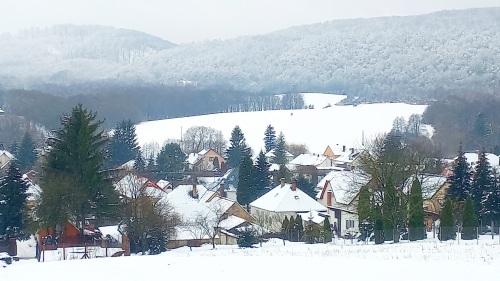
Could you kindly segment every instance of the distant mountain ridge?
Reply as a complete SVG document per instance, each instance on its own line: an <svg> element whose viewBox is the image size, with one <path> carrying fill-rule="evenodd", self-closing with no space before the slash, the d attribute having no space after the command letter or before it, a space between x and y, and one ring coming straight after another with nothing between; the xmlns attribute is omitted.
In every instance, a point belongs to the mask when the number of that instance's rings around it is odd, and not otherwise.
<svg viewBox="0 0 500 281"><path fill-rule="evenodd" d="M48 43L42 48L30 48L41 36L35 31L16 37L0 36L0 48L8 51L0 53L0 83L7 87L20 86L27 88L35 88L44 83L63 85L99 81L126 85L135 83L172 85L180 82L199 85L230 85L240 90L281 92L290 91L321 91L348 95L351 99L358 96L371 100L403 100L435 97L442 92L459 91L477 91L496 94L500 88L498 73L500 57L500 8L475 9L446 11L417 16L340 20L295 27L263 35L241 37L223 41L217 40L177 45L153 36L134 31L100 27L84 37L90 40L79 40L79 26L62 27L46 30L47 34L56 33L55 38L65 38L65 29L70 29L71 52L59 46L56 42ZM116 41L103 38L104 34L113 34Z"/></svg>

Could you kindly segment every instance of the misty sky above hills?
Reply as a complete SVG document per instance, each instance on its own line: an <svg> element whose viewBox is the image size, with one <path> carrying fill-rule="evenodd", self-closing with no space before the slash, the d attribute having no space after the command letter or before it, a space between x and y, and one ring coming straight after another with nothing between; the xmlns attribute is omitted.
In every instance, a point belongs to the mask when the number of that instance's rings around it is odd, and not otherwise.
<svg viewBox="0 0 500 281"><path fill-rule="evenodd" d="M175 43L184 43L209 39L226 39L246 35L262 34L294 26L347 18L417 15L447 9L462 9L480 7L500 7L500 1L496 0L355 0L348 1L342 0L196 0L173 1L169 0L46 0L9 0L0 2L0 33L15 33L19 30L34 27L49 27L55 24L96 24L138 30L157 36Z"/></svg>

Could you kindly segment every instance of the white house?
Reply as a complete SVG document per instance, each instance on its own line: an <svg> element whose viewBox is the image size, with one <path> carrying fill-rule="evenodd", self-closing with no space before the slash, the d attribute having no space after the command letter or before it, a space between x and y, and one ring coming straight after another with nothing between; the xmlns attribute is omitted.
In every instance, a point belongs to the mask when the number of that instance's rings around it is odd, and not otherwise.
<svg viewBox="0 0 500 281"><path fill-rule="evenodd" d="M369 181L359 173L355 171L333 171L329 173L318 183L317 188L318 192L315 199L323 206L327 208L330 216L330 222L340 235L344 235L359 231L359 225L357 211L357 201L359 191L362 185L367 183Z"/></svg>
<svg viewBox="0 0 500 281"><path fill-rule="evenodd" d="M261 212L269 214L278 214L286 216L296 216L302 213L306 213L313 211L321 212L326 214L327 208L319 203L318 202L296 187L295 182L291 184L285 184L283 179L280 185L279 185L251 203L250 204L252 215Z"/></svg>
<svg viewBox="0 0 500 281"><path fill-rule="evenodd" d="M220 196L218 192L207 189L205 186L194 183L191 185L181 185L177 187L164 198L182 218L182 224L176 228L176 233L167 245L167 248L175 248L188 245L198 245L204 243L211 243L210 238L206 231L200 227L200 218L213 225L217 235L215 240L215 244L236 244L236 232L239 227L245 226L255 221L238 203L229 199Z"/></svg>

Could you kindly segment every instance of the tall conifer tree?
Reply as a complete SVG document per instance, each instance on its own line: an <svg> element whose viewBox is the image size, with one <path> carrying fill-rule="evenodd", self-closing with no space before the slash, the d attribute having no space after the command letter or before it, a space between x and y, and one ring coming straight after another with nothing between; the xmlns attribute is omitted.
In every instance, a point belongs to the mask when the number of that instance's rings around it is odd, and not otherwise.
<svg viewBox="0 0 500 281"><path fill-rule="evenodd" d="M42 190L40 210L37 214L41 221L52 226L60 222L57 217L53 217L52 211L60 212L56 210L52 210L52 206L56 206L61 210L65 210L66 214L60 214L61 218L73 218L79 225L81 232L85 223L85 219L91 216L101 219L114 217L118 199L118 195L109 181L105 180L104 175L100 173L104 158L103 150L106 140L103 136L103 132L98 131L101 121L95 121L96 114L83 109L81 104L72 109L71 115L65 116L62 120L62 128L57 131L56 136L51 142L52 149L47 157L41 186ZM58 181L63 182L65 189L63 195L56 185Z"/></svg>
<svg viewBox="0 0 500 281"><path fill-rule="evenodd" d="M450 199L446 199L442 211L441 209L440 218L440 240L444 241L452 239L455 239L456 234L455 229L455 220L454 222L452 203Z"/></svg>
<svg viewBox="0 0 500 281"><path fill-rule="evenodd" d="M472 180L471 189L471 196L474 202L474 208L477 214L481 213L483 203L482 201L488 197L488 193L493 192L496 188L495 179L490 165L486 156L484 150L479 152L477 165L475 167L474 176Z"/></svg>
<svg viewBox="0 0 500 281"><path fill-rule="evenodd" d="M469 240L478 238L477 237L477 232L478 222L474 209L474 203L471 197L469 196L468 196L465 202L464 212L464 216L462 226L462 234L461 238L465 240Z"/></svg>
<svg viewBox="0 0 500 281"><path fill-rule="evenodd" d="M265 146L265 151L266 153L274 149L276 145L276 133L274 127L270 125L268 125L266 129L264 134L265 134L264 140Z"/></svg>
<svg viewBox="0 0 500 281"><path fill-rule="evenodd" d="M258 198L266 193L267 189L271 184L271 175L269 171L270 164L267 161L264 153L261 151L258 156L256 160L255 167L255 171L256 173L255 178L254 195Z"/></svg>
<svg viewBox="0 0 500 281"><path fill-rule="evenodd" d="M35 151L36 145L30 134L27 131L23 136L23 137L19 146L19 150L17 154L17 160L21 171L25 171L28 169L35 163L36 159L36 153Z"/></svg>
<svg viewBox="0 0 500 281"><path fill-rule="evenodd" d="M234 168L240 165L243 159L246 155L250 155L250 149L247 145L244 135L239 126L236 126L232 131L230 141L230 145L226 152L227 156L227 162L228 166Z"/></svg>
<svg viewBox="0 0 500 281"><path fill-rule="evenodd" d="M448 179L450 183L450 187L447 191L447 197L453 200L458 201L464 201L469 194L470 196L471 186L471 176L470 167L466 159L462 150L462 146L460 146L457 159L453 166L453 174Z"/></svg>
<svg viewBox="0 0 500 281"><path fill-rule="evenodd" d="M410 196L409 201L409 239L412 241L420 240L424 239L425 235L424 231L424 217L423 202L421 185L418 179L416 177L412 184Z"/></svg>
<svg viewBox="0 0 500 281"><path fill-rule="evenodd" d="M236 194L238 203L242 205L247 205L256 199L257 199L253 191L255 184L255 176L256 172L249 154L246 154L241 162L239 166L239 175L238 186Z"/></svg>
<svg viewBox="0 0 500 281"><path fill-rule="evenodd" d="M27 184L25 180L23 180L18 165L15 161L11 161L7 171L7 175L0 180L0 238L6 238L23 236L26 225L25 219L26 197Z"/></svg>
<svg viewBox="0 0 500 281"><path fill-rule="evenodd" d="M273 162L277 164L282 165L287 164L286 151L286 143L285 138L282 132L281 131L276 141L276 145L274 151L274 157Z"/></svg>
<svg viewBox="0 0 500 281"><path fill-rule="evenodd" d="M138 153L139 153L139 149L135 127L131 120L121 120L116 126L113 132L113 135L110 140L109 147L109 151L110 157L109 161L111 166L115 166L123 164L131 160L136 158Z"/></svg>

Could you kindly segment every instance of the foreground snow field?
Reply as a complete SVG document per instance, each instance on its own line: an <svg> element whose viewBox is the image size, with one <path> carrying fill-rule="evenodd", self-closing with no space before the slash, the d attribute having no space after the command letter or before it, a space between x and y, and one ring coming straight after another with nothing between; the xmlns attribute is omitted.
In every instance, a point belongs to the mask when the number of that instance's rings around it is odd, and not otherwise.
<svg viewBox="0 0 500 281"><path fill-rule="evenodd" d="M240 249L236 246L220 245L213 251L210 244L191 250L185 247L166 252L156 256L139 256L39 263L35 260L22 260L4 268L0 268L0 280L38 280L41 276L54 277L71 276L71 280L146 280L150 278L170 280L312 280L316 278L342 280L421 280L429 279L436 280L484 280L495 280L500 264L500 248L497 235L493 241L490 236L483 236L480 241L440 242L434 238L419 242L378 245L352 245L350 241L338 241L327 244L319 244L311 245L287 242L285 247L281 240L273 239L264 244L262 248Z"/></svg>
<svg viewBox="0 0 500 281"><path fill-rule="evenodd" d="M277 135L282 130L288 143L299 143L306 144L312 153L323 153L327 146L344 145L349 147L360 146L362 142L363 131L366 139L370 139L378 134L390 131L394 119L399 116L403 116L407 120L410 115L415 113L422 114L427 105L412 105L399 103L379 104L361 104L356 107L350 106L335 106L334 104L345 98L345 96L313 93L304 93L305 104L313 104L315 109L262 111L256 112L233 112L154 121L140 123L136 127L137 136L141 146L145 143L155 141L162 145L166 139L180 139L182 133L192 126L206 126L222 131L225 138L229 140L233 128L238 124L245 135L248 144L254 151L256 155L264 146L263 138L266 127L270 124L275 128ZM324 109L328 104L332 105Z"/></svg>

